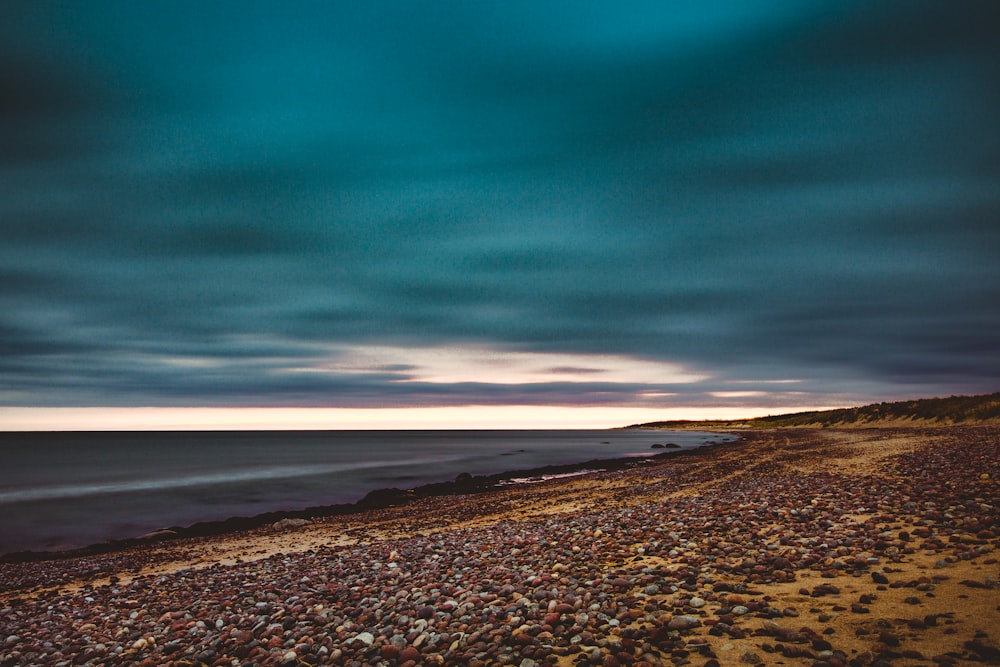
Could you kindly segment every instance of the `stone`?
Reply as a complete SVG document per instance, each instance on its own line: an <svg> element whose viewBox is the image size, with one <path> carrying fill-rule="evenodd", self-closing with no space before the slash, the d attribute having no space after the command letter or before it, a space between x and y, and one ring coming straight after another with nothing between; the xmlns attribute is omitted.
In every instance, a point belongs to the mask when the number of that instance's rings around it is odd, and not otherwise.
<svg viewBox="0 0 1000 667"><path fill-rule="evenodd" d="M414 661L419 661L421 658L421 654L419 650L411 646L405 648L399 653L398 658L399 662Z"/></svg>
<svg viewBox="0 0 1000 667"><path fill-rule="evenodd" d="M696 617L688 615L683 615L681 616L676 616L668 622L667 627L672 630L687 630L701 626L701 621Z"/></svg>
<svg viewBox="0 0 1000 667"><path fill-rule="evenodd" d="M354 641L357 641L362 643L369 647L373 645L375 637L371 633L367 632L361 632L354 637Z"/></svg>

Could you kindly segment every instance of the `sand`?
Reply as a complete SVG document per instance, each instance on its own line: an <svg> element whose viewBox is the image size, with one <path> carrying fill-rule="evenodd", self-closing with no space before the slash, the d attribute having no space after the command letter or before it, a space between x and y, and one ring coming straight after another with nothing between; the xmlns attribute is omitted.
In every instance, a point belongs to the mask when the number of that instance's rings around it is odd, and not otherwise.
<svg viewBox="0 0 1000 667"><path fill-rule="evenodd" d="M499 489L481 494L424 498L399 507L209 538L156 542L103 556L0 565L0 665L57 664L314 664L715 665L897 665L1000 664L1000 564L997 549L1000 544L1000 428L988 426L857 430L786 430L745 432L741 442L625 469Z"/></svg>

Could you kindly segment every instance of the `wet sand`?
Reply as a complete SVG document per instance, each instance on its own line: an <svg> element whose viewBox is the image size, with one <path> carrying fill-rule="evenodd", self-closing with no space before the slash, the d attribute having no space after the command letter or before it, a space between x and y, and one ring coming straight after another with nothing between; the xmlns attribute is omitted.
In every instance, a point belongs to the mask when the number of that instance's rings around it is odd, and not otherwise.
<svg viewBox="0 0 1000 667"><path fill-rule="evenodd" d="M747 431L742 442L625 468L472 494L420 498L401 506L209 537L153 542L117 552L51 561L0 564L0 665L90 664L205 665L665 665L909 665L1000 664L1000 497L1000 427Z"/></svg>

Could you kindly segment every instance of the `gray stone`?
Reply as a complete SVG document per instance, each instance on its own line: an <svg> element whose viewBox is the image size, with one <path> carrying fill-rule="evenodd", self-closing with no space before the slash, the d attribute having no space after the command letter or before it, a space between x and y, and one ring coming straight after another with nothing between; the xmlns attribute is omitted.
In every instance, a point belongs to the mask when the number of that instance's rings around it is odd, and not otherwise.
<svg viewBox="0 0 1000 667"><path fill-rule="evenodd" d="M372 646L374 642L374 637L371 633L367 632L361 632L354 637L354 641L359 641L367 646Z"/></svg>
<svg viewBox="0 0 1000 667"><path fill-rule="evenodd" d="M701 621L697 617L686 615L678 616L671 619L668 624L668 628L672 630L685 630L697 627L701 625Z"/></svg>

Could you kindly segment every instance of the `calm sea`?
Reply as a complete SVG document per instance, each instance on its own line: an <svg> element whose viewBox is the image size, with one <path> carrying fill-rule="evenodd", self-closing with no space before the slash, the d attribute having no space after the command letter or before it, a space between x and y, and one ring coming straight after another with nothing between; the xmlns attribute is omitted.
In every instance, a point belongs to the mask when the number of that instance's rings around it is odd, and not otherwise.
<svg viewBox="0 0 1000 667"><path fill-rule="evenodd" d="M463 472L480 475L623 456L648 456L665 450L651 449L654 443L675 443L685 450L733 437L709 433L634 430L594 431L353 431L0 433L0 553L24 550L62 550L110 540L134 537L164 527L322 505L356 502L371 490L388 487L408 488L431 482L450 481Z"/></svg>

